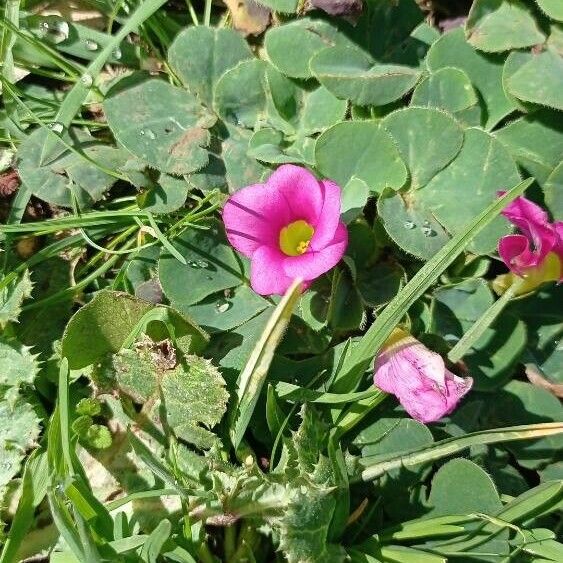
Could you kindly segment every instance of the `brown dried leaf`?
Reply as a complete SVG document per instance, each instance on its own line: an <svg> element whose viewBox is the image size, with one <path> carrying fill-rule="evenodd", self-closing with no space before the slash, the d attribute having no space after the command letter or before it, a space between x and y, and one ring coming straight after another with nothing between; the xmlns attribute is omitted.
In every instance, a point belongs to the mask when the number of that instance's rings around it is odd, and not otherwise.
<svg viewBox="0 0 563 563"><path fill-rule="evenodd" d="M262 6L251 0L223 0L231 12L233 23L233 27L245 35L258 35L263 32L268 26L270 19L270 10L266 7Z"/></svg>

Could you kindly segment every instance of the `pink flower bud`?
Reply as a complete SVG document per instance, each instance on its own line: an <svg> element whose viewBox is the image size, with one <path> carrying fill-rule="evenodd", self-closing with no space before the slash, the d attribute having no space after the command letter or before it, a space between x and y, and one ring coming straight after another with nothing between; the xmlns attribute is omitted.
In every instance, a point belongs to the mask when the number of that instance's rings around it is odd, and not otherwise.
<svg viewBox="0 0 563 563"><path fill-rule="evenodd" d="M403 330L396 328L375 361L374 383L379 389L395 395L410 416L422 423L434 422L453 411L462 397L471 389L473 382L472 377L461 378L447 370L441 356L433 352Z"/></svg>

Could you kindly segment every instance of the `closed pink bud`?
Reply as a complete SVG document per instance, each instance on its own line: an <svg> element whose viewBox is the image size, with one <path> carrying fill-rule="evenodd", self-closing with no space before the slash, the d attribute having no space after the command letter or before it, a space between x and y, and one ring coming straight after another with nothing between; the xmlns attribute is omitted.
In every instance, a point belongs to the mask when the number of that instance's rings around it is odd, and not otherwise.
<svg viewBox="0 0 563 563"><path fill-rule="evenodd" d="M374 378L375 385L380 389L396 396L403 407L411 417L423 423L434 422L451 413L456 407L462 397L471 389L473 382L472 377L462 378L447 370L441 356L433 352L407 333L396 328L376 360Z"/></svg>

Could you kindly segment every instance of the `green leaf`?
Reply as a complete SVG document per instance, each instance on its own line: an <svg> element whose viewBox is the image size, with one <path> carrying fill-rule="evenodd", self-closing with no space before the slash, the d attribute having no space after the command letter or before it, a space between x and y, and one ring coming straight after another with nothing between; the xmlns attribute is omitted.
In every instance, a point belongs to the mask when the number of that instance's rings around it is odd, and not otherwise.
<svg viewBox="0 0 563 563"><path fill-rule="evenodd" d="M344 119L347 108L347 102L337 98L323 86L321 86L304 95L303 104L300 109L297 129L301 135L311 135L315 133L322 132Z"/></svg>
<svg viewBox="0 0 563 563"><path fill-rule="evenodd" d="M400 453L411 449L420 448L432 444L434 440L432 434L428 428L423 424L411 419L404 419L382 418L366 428L355 438L354 443L362 448L362 457L374 456L374 457Z"/></svg>
<svg viewBox="0 0 563 563"><path fill-rule="evenodd" d="M269 8L275 12L288 13L296 13L298 5L298 0L258 0L258 3Z"/></svg>
<svg viewBox="0 0 563 563"><path fill-rule="evenodd" d="M454 459L447 463L439 469L432 481L432 486L428 502L432 506L431 515L436 516L463 514L478 512L489 514L494 514L502 508L502 504L495 486L488 474L473 462L465 459Z"/></svg>
<svg viewBox="0 0 563 563"><path fill-rule="evenodd" d="M550 18L558 21L563 22L563 6L559 0L536 0L536 2L542 11Z"/></svg>
<svg viewBox="0 0 563 563"><path fill-rule="evenodd" d="M513 105L505 94L502 83L503 58L498 55L480 53L465 41L463 30L459 28L447 32L431 46L426 61L429 69L432 73L443 67L454 67L463 70L470 79L473 85L482 98L486 111L486 129L491 129L500 121L515 109Z"/></svg>
<svg viewBox="0 0 563 563"><path fill-rule="evenodd" d="M0 372L0 395L2 391L2 387L17 387L22 383L32 383L39 370L38 362L35 355L31 354L30 348L21 344L15 340L11 340L0 336L0 364L3 368Z"/></svg>
<svg viewBox="0 0 563 563"><path fill-rule="evenodd" d="M433 216L453 235L458 232L474 217L497 197L497 192L505 186L517 184L521 180L516 164L502 144L493 136L477 128L470 128L465 131L464 143L459 153L450 165L439 173L416 195L421 205L430 210ZM473 253L484 254L492 252L496 247L500 237L509 233L510 228L507 221L501 218L494 221L476 237L469 248ZM465 201L463 206L458 205L461 200Z"/></svg>
<svg viewBox="0 0 563 563"><path fill-rule="evenodd" d="M259 162L254 158L247 155L249 144L252 134L251 132L244 129L227 124L228 136L222 143L222 156L225 168L225 175L228 186L230 192L234 192L239 189L248 185L260 182L265 175L270 173L270 169Z"/></svg>
<svg viewBox="0 0 563 563"><path fill-rule="evenodd" d="M342 187L341 217L344 222L348 224L355 220L361 215L370 195L370 189L366 182L354 176Z"/></svg>
<svg viewBox="0 0 563 563"><path fill-rule="evenodd" d="M401 98L413 89L420 75L417 70L407 66L376 64L370 56L356 48L342 47L331 47L321 51L312 58L310 62L311 71L317 80L337 97L343 99L348 99L360 106L369 105L382 106Z"/></svg>
<svg viewBox="0 0 563 563"><path fill-rule="evenodd" d="M279 524L280 542L280 548L284 553L289 563L341 563L346 560L345 552L342 546L328 543L329 531L331 520L336 504L336 499L325 490L314 487L304 487L302 492L296 493Z"/></svg>
<svg viewBox="0 0 563 563"><path fill-rule="evenodd" d="M519 99L527 102L531 102L561 110L563 110L563 104L560 93L563 89L563 58L555 52L548 50L535 56L521 67L507 79L506 86L509 93Z"/></svg>
<svg viewBox="0 0 563 563"><path fill-rule="evenodd" d="M118 352L147 313L154 311L169 317L168 322L174 325L176 339L184 338L190 344L186 347L193 352L201 351L206 342L206 335L197 327L173 309L163 306L155 307L150 303L143 301L125 293L104 290L97 293L91 302L79 309L70 320L64 332L62 343L62 356L68 358L71 369L78 369L93 364L109 352ZM156 326L149 326L150 330L145 327L145 331L163 339L166 333L158 330Z"/></svg>
<svg viewBox="0 0 563 563"><path fill-rule="evenodd" d="M49 129L38 128L27 137L18 150L19 172L23 181L31 190L35 196L50 203L66 207L72 207L71 193L75 196L80 208L89 207L95 202L102 198L103 194L116 182L116 177L99 168L98 165L107 170L114 170L124 165L128 157L125 151L97 143L93 137L73 129L68 133L63 131L62 136L65 141L83 154L96 162L98 166L70 150L59 141L53 146L51 158L47 163L41 164L41 153L49 134Z"/></svg>
<svg viewBox="0 0 563 563"><path fill-rule="evenodd" d="M328 318L330 324L335 331L350 331L358 329L362 323L364 312L362 301L359 293L349 274L342 270L335 272L336 279L329 307Z"/></svg>
<svg viewBox="0 0 563 563"><path fill-rule="evenodd" d="M267 56L273 65L281 72L287 76L294 78L309 78L313 76L309 66L309 62L313 56L328 46L339 45L350 45L350 41L330 22L318 19L301 18L280 26L270 27L265 36L264 44Z"/></svg>
<svg viewBox="0 0 563 563"><path fill-rule="evenodd" d="M327 130L318 137L315 147L315 157L317 169L326 177L332 179L341 186L345 186L354 177L368 185L371 191L380 192L386 187L397 189L403 186L407 179L407 171L404 163L397 149L388 133L376 122L364 121L347 121L335 125Z"/></svg>
<svg viewBox="0 0 563 563"><path fill-rule="evenodd" d="M383 119L382 126L388 131L407 165L410 175L410 188L414 189L424 186L442 169L453 160L460 150L463 142L463 132L455 120L448 114L440 110L424 108L404 108L391 113Z"/></svg>
<svg viewBox="0 0 563 563"><path fill-rule="evenodd" d="M153 79L140 81L133 75L118 82L108 93L104 101L104 108L109 126L117 140L133 154L162 172L178 175L190 173L200 169L208 163L209 155L206 149L210 142L209 128L215 123L216 117L203 107L199 103L193 95L182 89L173 86L161 80Z"/></svg>
<svg viewBox="0 0 563 563"><path fill-rule="evenodd" d="M544 189L546 203L552 215L554 220L563 220L563 161L554 169L545 182Z"/></svg>
<svg viewBox="0 0 563 563"><path fill-rule="evenodd" d="M465 110L476 105L478 101L475 91L467 74L461 69L450 67L443 67L425 77L416 87L413 93L410 104L414 106L427 107L442 109L452 113Z"/></svg>
<svg viewBox="0 0 563 563"><path fill-rule="evenodd" d="M158 267L160 282L164 292L174 306L183 311L189 311L188 307L201 301L206 297L220 291L241 285L244 279L240 266L231 247L226 242L223 230L217 222L212 222L206 230L189 229L173 240L173 245L186 260L187 265L182 264L174 257L166 252L162 252Z"/></svg>
<svg viewBox="0 0 563 563"><path fill-rule="evenodd" d="M530 174L534 176L537 182L543 185L556 166L560 163L563 152L563 115L559 112L541 110L516 120L495 132L495 137L503 143L519 165Z"/></svg>
<svg viewBox="0 0 563 563"><path fill-rule="evenodd" d="M257 123L265 118L266 106L265 75L268 64L258 58L240 62L237 66L225 72L217 82L215 89L213 106L218 115L223 119L235 125L250 128L254 128Z"/></svg>
<svg viewBox="0 0 563 563"><path fill-rule="evenodd" d="M404 271L398 263L382 262L369 267L360 269L358 273L357 286L365 305L369 307L379 307L391 301L399 292L406 280Z"/></svg>
<svg viewBox="0 0 563 563"><path fill-rule="evenodd" d="M442 249L449 239L448 233L432 214L430 210L421 205L416 192L408 192L404 195L387 189L379 198L377 204L378 213L384 227L391 239L397 243L400 248L421 259L429 259Z"/></svg>
<svg viewBox="0 0 563 563"><path fill-rule="evenodd" d="M301 292L301 280L295 280L275 309L254 348L237 382L236 401L231 411L230 430L231 440L236 451L243 437L257 402L276 348L279 343L288 324L297 301Z"/></svg>
<svg viewBox="0 0 563 563"><path fill-rule="evenodd" d="M177 35L168 52L168 59L170 65L191 93L198 97L201 102L211 107L213 99L213 93L215 85L224 72L234 67L240 62L253 57L252 53L247 43L239 33L231 29L225 28L212 28L204 26L195 26L186 29Z"/></svg>
<svg viewBox="0 0 563 563"><path fill-rule="evenodd" d="M23 301L31 296L32 286L29 271L26 269L20 279L16 278L13 282L7 284L0 289L0 328L4 329L9 322L17 322L19 316L21 311L21 306Z"/></svg>
<svg viewBox="0 0 563 563"><path fill-rule="evenodd" d="M178 437L201 448L210 448L216 441L216 437L208 430L219 423L226 409L228 394L225 389L225 382L218 371L209 360L190 355L178 357L170 354L163 347L149 341L141 340L133 350L125 349L116 354L107 356L96 369L93 378L102 389L116 389L136 402L144 404L144 413L158 421L161 409L165 414L168 425Z"/></svg>
<svg viewBox="0 0 563 563"><path fill-rule="evenodd" d="M163 214L170 213L179 209L183 206L186 201L188 193L191 188L190 184L183 178L179 178L163 173L160 176L156 185L137 196L137 202L140 208L154 214Z"/></svg>
<svg viewBox="0 0 563 563"><path fill-rule="evenodd" d="M25 401L21 396L16 396L15 399L0 398L0 499L2 490L20 470L20 463L24 456L25 451L35 444L40 432L39 419L32 406Z"/></svg>
<svg viewBox="0 0 563 563"><path fill-rule="evenodd" d="M487 52L500 52L532 46L543 42L546 38L537 25L532 11L529 6L519 0L474 0L465 27L469 43L478 49Z"/></svg>
<svg viewBox="0 0 563 563"><path fill-rule="evenodd" d="M529 383L515 380L509 382L504 388L503 393L498 395L495 402L495 408L488 414L492 424L506 425L520 423L533 423L541 421L562 421L563 409L559 400L547 390L535 386ZM536 469L554 460L556 452L563 448L563 435L554 434L530 443L512 444L506 446L513 454L518 461L519 465L532 469Z"/></svg>
<svg viewBox="0 0 563 563"><path fill-rule="evenodd" d="M210 296L198 303L184 308L179 305L178 309L185 313L208 332L213 333L232 329L239 326L271 305L269 302L257 294L245 284L231 291L227 290Z"/></svg>

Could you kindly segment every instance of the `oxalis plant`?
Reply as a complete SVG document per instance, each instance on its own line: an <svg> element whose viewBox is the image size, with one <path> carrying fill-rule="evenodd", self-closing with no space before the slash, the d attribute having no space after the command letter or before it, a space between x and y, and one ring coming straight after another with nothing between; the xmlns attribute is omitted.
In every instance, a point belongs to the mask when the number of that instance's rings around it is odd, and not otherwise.
<svg viewBox="0 0 563 563"><path fill-rule="evenodd" d="M561 355L563 252L563 3L559 0L485 0L446 2L403 0L244 0L224 3L153 0L101 0L70 3L5 0L0 21L0 265L0 563L27 561L77 562L396 563L563 561L561 536L563 417Z"/></svg>

